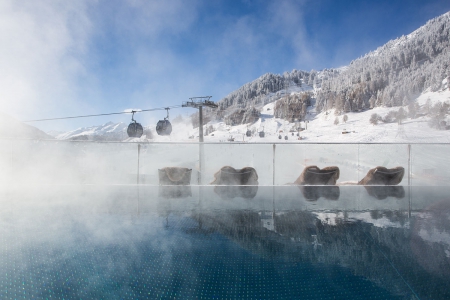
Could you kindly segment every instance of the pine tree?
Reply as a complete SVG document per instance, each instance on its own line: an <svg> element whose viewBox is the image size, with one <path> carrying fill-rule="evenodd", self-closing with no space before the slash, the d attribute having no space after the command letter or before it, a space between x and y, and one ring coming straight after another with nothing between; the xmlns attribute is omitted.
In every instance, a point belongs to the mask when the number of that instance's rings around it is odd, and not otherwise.
<svg viewBox="0 0 450 300"><path fill-rule="evenodd" d="M380 116L378 114L374 113L373 113L370 118L369 122L374 125L377 125L380 118Z"/></svg>
<svg viewBox="0 0 450 300"><path fill-rule="evenodd" d="M396 117L397 121L400 125L404 119L405 119L407 115L406 112L403 107L400 107L396 115Z"/></svg>
<svg viewBox="0 0 450 300"><path fill-rule="evenodd" d="M414 117L415 119L417 111L416 108L416 104L418 103L415 103L411 102L408 106L408 116L413 119Z"/></svg>
<svg viewBox="0 0 450 300"><path fill-rule="evenodd" d="M345 113L346 111L346 113L351 111L351 106L350 101L351 100L347 99L344 104L344 108L343 109Z"/></svg>

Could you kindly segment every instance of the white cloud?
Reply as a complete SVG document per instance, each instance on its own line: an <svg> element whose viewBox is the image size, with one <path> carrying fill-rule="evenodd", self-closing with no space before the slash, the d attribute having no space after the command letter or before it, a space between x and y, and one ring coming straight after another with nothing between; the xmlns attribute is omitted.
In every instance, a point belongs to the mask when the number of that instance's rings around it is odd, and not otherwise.
<svg viewBox="0 0 450 300"><path fill-rule="evenodd" d="M141 39L154 38L164 34L170 34L170 35L182 33L189 30L190 26L197 18L197 9L199 4L199 0L173 0L169 1L147 0L101 0L96 10L97 18L105 21L106 26L110 27L114 30L125 38L132 40L137 36Z"/></svg>
<svg viewBox="0 0 450 300"><path fill-rule="evenodd" d="M304 18L304 11L306 10L307 0L302 1L288 0L279 0L281 1L272 2L268 9L269 14L269 29L273 32L275 32L283 38L283 40L287 41L288 46L292 47L295 53L294 64L302 66L311 65L317 55L314 55L316 45L308 35Z"/></svg>
<svg viewBox="0 0 450 300"><path fill-rule="evenodd" d="M197 0L190 1L174 0L169 2L136 0L120 1L90 1L86 0L68 1L45 0L39 1L13 0L0 0L0 110L23 120L108 111L115 108L111 99L105 99L101 84L103 67L98 59L118 59L112 62L114 74L139 78L145 68L149 68L146 75L163 72L165 63L174 67L179 59L174 57L168 45L164 43L159 43L159 37L166 35L179 35L189 29L196 16ZM121 57L107 57L111 53L105 53L103 49L95 49L97 40L103 38L108 48L115 44L125 51L120 53ZM139 92L130 90L130 94L139 94ZM144 53L149 56L145 59L141 58ZM41 122L34 124L45 127ZM142 65L145 60L151 64Z"/></svg>
<svg viewBox="0 0 450 300"><path fill-rule="evenodd" d="M1 0L0 7L0 109L21 119L39 115L36 111L53 112L55 106L73 105L75 88L74 83L78 76L84 75L83 57L86 53L91 29L91 24L86 14L88 7L85 1L70 1L66 2L46 0L40 1Z"/></svg>

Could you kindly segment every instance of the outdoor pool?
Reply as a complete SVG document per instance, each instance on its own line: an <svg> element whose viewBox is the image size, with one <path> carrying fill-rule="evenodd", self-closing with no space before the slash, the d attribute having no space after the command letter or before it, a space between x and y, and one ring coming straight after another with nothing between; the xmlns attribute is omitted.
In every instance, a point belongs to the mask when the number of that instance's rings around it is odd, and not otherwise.
<svg viewBox="0 0 450 300"><path fill-rule="evenodd" d="M374 187L367 189L362 186L316 187L300 188L296 186L260 186L251 191L254 197L245 198L235 191L231 193L209 186L165 187L138 185L62 185L11 186L0 190L0 299L450 299L450 201L446 187Z"/></svg>

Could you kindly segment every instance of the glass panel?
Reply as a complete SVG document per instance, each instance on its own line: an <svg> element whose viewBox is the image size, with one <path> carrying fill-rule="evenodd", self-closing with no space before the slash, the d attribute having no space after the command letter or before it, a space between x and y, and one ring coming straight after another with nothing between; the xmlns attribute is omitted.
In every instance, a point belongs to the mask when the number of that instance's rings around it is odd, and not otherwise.
<svg viewBox="0 0 450 300"><path fill-rule="evenodd" d="M408 144L359 144L359 172L358 180L363 179L367 174L369 170L378 166L389 168L393 168L399 166L403 167L405 171L402 181L399 183L402 185L408 185Z"/></svg>
<svg viewBox="0 0 450 300"><path fill-rule="evenodd" d="M136 179L137 167L137 144L75 142L59 141L38 141L16 140L12 146L13 151L11 157L13 168L11 179L13 183L26 184L66 184L89 183L108 183L112 184L125 183L135 183L128 176L133 175Z"/></svg>
<svg viewBox="0 0 450 300"><path fill-rule="evenodd" d="M132 143L78 143L72 146L78 149L81 151L80 160L80 165L78 169L83 175L83 183L89 183L116 184L135 184L137 181L137 170L138 144Z"/></svg>
<svg viewBox="0 0 450 300"><path fill-rule="evenodd" d="M167 167L176 167L192 169L191 176L191 184L197 184L197 175L198 161L199 157L198 152L199 147L198 144L187 144L181 143L177 144L163 143L151 143L147 144L141 144L140 157L140 174L141 178L140 183L145 184L159 185L159 181L158 170Z"/></svg>
<svg viewBox="0 0 450 300"><path fill-rule="evenodd" d="M12 176L13 176L13 156L12 158L14 144L13 146L13 140L0 140L0 185L5 184L10 181Z"/></svg>
<svg viewBox="0 0 450 300"><path fill-rule="evenodd" d="M450 178L450 170L448 166L450 166L450 145L442 144L413 144L411 150L411 158L412 184L415 185L428 186L433 185L448 185Z"/></svg>
<svg viewBox="0 0 450 300"><path fill-rule="evenodd" d="M316 166L322 169L329 166L337 166L341 172L337 182L357 181L357 168L358 146L350 144L277 144L275 158L275 185L282 185L295 182L306 166Z"/></svg>
<svg viewBox="0 0 450 300"><path fill-rule="evenodd" d="M230 166L237 169L241 169L245 167L254 167L258 175L258 181L259 185L272 185L273 179L273 148L272 144L242 144L224 143L222 144L204 144L204 153L203 184L210 184L214 179L214 174L220 170L223 166Z"/></svg>
<svg viewBox="0 0 450 300"><path fill-rule="evenodd" d="M208 184L214 180L214 174L224 166L230 166L235 168L252 167L257 171L259 185L282 185L293 183L300 175L306 166L315 165L319 167L336 166L340 168L340 176L336 184L355 183L362 179L370 169L380 165L389 168L400 166L405 167L405 174L400 185L406 186L408 182L408 144L276 144L274 153L274 144L227 143L219 144L204 144L144 143L140 147L139 171L141 184L159 185L158 169L166 167L183 167L192 169L191 184L198 184L199 150L203 146L203 184ZM0 140L0 178L5 185L11 183L22 184L26 183L45 184L93 184L97 183L110 184L137 184L138 162L138 143L106 143L20 140ZM449 145L441 144L412 144L411 149L411 164L412 184L432 186L449 184L450 170L446 167L450 162Z"/></svg>

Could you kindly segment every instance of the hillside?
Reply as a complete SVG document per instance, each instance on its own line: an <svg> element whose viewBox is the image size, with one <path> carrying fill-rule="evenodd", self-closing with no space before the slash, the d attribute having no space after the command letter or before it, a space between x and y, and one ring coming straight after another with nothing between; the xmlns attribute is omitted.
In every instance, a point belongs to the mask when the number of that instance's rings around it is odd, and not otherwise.
<svg viewBox="0 0 450 300"><path fill-rule="evenodd" d="M226 141L230 140L252 142L380 142L418 141L423 142L450 142L449 135L445 129L449 128L448 116L450 105L449 83L450 79L450 12L429 21L423 26L410 34L391 41L360 58L354 60L347 66L336 69L331 69L304 71L294 70L281 75L268 73L244 85L217 102L218 109L205 108L204 113L206 141ZM145 140L160 141L194 141L198 135L198 128L193 128L185 118L180 122L173 122L173 131L171 136L158 136L153 125L147 124L147 132ZM126 125L122 124L119 131L113 133L96 126L82 129L58 136L58 139L123 140ZM265 136L262 140L257 133L264 130ZM249 138L244 134L249 130L253 133ZM191 119L198 120L198 116L194 114ZM299 128L307 129L298 133ZM293 136L291 130L295 131Z"/></svg>
<svg viewBox="0 0 450 300"><path fill-rule="evenodd" d="M23 123L4 113L0 112L0 138L8 138L31 139L35 139L39 140L50 139L54 139L53 137L38 129L32 126Z"/></svg>
<svg viewBox="0 0 450 300"><path fill-rule="evenodd" d="M416 98L425 91L437 91L443 88L442 84L443 80L450 76L450 12L429 21L423 26L410 34L391 41L360 58L354 60L347 66L337 69L327 69L320 71L298 71L286 72L282 75L274 74L266 74L234 91L222 99L218 101L219 109L215 111L206 110L209 117L230 125L234 123L246 123L247 119L234 115L244 115L247 110L258 108L286 97L286 90L296 86L298 92L314 91L314 98L317 112L333 109L336 115L351 112L356 112L377 107L392 107L407 106L415 102ZM288 113L277 114L282 118L289 119L304 119L304 115L300 111L296 116Z"/></svg>
<svg viewBox="0 0 450 300"><path fill-rule="evenodd" d="M108 122L102 125L86 127L79 128L75 130L63 133L60 133L55 136L57 139L66 140L68 139L73 140L93 140L100 141L104 140L111 141L120 141L126 139L126 132L127 124L121 123Z"/></svg>
<svg viewBox="0 0 450 300"><path fill-rule="evenodd" d="M434 107L446 102L450 103L450 92L446 79L441 83L442 88L437 91L426 91L415 99L416 111L414 116L405 116L400 126L394 117L388 122L387 116L397 112L400 108L386 107L378 107L358 112L346 112L347 122L344 121L344 115L336 115L336 110L332 109L319 113L316 109L316 103L313 99L310 106L306 108L305 120L295 121L287 120L277 115L276 109L277 103L284 100L280 99L267 104L258 109L259 115L255 122L245 124L229 125L223 121L213 120L204 125L205 142L228 142L232 139L236 142L251 142L314 143L334 142L343 143L399 142L423 142L427 143L436 142L450 142L450 130L441 130L430 126L435 117L432 112ZM155 129L155 124L143 124L146 134L140 139L131 139L126 136L126 124L110 122L102 125L83 128L57 135L57 139L68 139L101 141L103 140L147 142L191 142L198 141L198 127L193 128L190 118L179 117L171 120L173 130L170 136L158 136ZM292 86L285 91L291 97L298 95L303 95L304 91L298 91L298 87ZM377 114L382 120L378 121L376 125L371 123L370 119L373 114ZM447 115L439 120L450 124L450 120ZM260 130L265 132L264 138L259 137ZM248 138L246 134L248 129L253 134ZM402 108L407 111L407 107Z"/></svg>
<svg viewBox="0 0 450 300"><path fill-rule="evenodd" d="M391 41L362 57L351 62L347 68L336 76L332 78L323 79L321 89L317 94L317 111L321 111L334 108L340 112L358 111L364 109L378 107L391 107L406 106L412 102L422 93L426 91L437 91L442 88L443 80L450 76L450 12L429 21L423 26L410 34Z"/></svg>

